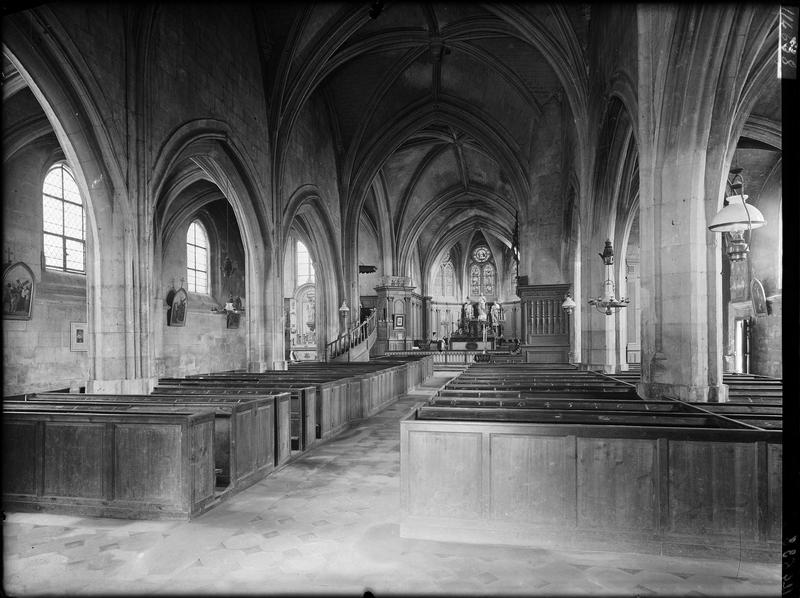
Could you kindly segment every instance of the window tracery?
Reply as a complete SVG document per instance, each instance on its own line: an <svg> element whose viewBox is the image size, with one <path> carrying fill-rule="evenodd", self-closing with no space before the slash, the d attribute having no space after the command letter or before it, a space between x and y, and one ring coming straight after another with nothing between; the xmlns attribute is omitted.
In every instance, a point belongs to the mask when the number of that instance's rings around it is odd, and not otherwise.
<svg viewBox="0 0 800 598"><path fill-rule="evenodd" d="M187 231L187 238L186 242L187 252L187 286L189 292L208 294L208 270L209 272L208 261L209 247L208 236L204 227L198 220L194 220L190 225Z"/></svg>
<svg viewBox="0 0 800 598"><path fill-rule="evenodd" d="M77 185L71 172L64 163L59 162L51 167L44 178L42 190L43 214L43 243L45 263L45 268L76 273L85 273L85 248L86 232L84 206Z"/></svg>
<svg viewBox="0 0 800 598"><path fill-rule="evenodd" d="M481 295L492 296L496 295L496 270L494 266L491 251L487 246L481 245L472 250L472 259L469 270L470 290L470 295L476 297Z"/></svg>

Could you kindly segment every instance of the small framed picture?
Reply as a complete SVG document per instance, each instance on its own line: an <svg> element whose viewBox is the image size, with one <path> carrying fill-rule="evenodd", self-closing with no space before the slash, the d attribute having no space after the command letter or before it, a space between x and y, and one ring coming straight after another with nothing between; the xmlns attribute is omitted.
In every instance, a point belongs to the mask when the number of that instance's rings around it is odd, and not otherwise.
<svg viewBox="0 0 800 598"><path fill-rule="evenodd" d="M81 322L70 322L70 351L74 351L78 352L83 351L88 351L88 328L87 323Z"/></svg>
<svg viewBox="0 0 800 598"><path fill-rule="evenodd" d="M395 314L394 317L394 328L404 328L404 315L402 314Z"/></svg>

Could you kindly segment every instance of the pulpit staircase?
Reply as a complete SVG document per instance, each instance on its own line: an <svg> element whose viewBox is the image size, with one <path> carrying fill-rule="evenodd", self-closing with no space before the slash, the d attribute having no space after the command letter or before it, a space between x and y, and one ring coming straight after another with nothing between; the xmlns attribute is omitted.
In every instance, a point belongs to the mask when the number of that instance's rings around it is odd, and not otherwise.
<svg viewBox="0 0 800 598"><path fill-rule="evenodd" d="M326 361L335 363L348 362L358 362L369 361L370 350L375 343L377 335L376 318L376 310L373 311L368 318L357 326L341 334L333 341L326 346Z"/></svg>

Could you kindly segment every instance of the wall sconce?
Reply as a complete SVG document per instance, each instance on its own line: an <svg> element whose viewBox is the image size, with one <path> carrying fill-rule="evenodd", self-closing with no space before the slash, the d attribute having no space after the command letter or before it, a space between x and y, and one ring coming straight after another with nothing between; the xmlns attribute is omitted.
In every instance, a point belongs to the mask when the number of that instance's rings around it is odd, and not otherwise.
<svg viewBox="0 0 800 598"><path fill-rule="evenodd" d="M573 299L570 293L567 293L563 302L561 306L563 310L568 314L566 315L571 315L577 305Z"/></svg>
<svg viewBox="0 0 800 598"><path fill-rule="evenodd" d="M604 264L606 272L606 278L604 282L604 295L601 297L593 298L588 300L589 305L594 305L598 312L608 315L612 315L612 310L617 310L628 306L630 299L626 298L615 299L615 285L613 279L613 270L614 256L612 244L611 240L606 240L603 253L599 254Z"/></svg>
<svg viewBox="0 0 800 598"><path fill-rule="evenodd" d="M732 177L727 181L734 194L725 198L723 207L712 219L708 227L711 232L728 233L727 242L727 252L731 262L744 260L749 250L748 242L750 235L749 231L764 225L765 220L761 212L755 207L746 203L748 196L743 193L743 179L741 175L742 168L736 168L730 170ZM746 240L744 232L748 233Z"/></svg>

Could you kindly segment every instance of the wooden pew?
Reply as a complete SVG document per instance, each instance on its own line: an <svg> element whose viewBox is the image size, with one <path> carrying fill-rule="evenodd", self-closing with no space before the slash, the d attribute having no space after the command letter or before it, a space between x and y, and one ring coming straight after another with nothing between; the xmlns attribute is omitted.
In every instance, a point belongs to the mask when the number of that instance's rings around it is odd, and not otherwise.
<svg viewBox="0 0 800 598"><path fill-rule="evenodd" d="M144 519L188 519L201 513L211 506L214 500L214 412L187 407L173 412L154 410L147 412L104 412L3 409L3 503L6 510L62 512L93 516Z"/></svg>
<svg viewBox="0 0 800 598"><path fill-rule="evenodd" d="M643 426L729 428L745 428L722 419L711 417L709 415L670 411L656 413L621 410L570 410L564 411L523 407L426 406L417 409L417 420L478 421L495 421L529 423L567 423L585 425Z"/></svg>
<svg viewBox="0 0 800 598"><path fill-rule="evenodd" d="M194 375L189 378L164 378L159 381L158 389L162 390L168 385L182 388L197 387L225 388L227 393L231 389L268 388L272 385L299 383L316 387L316 438L323 439L331 438L348 427L352 421L369 416L406 392L413 381L408 374L408 364L366 364L353 364L302 366L294 371L273 371L224 375L210 374Z"/></svg>
<svg viewBox="0 0 800 598"><path fill-rule="evenodd" d="M303 452L313 445L316 437L316 413L317 391L316 387L307 383L288 383L252 384L245 381L244 386L233 380L229 382L212 379L205 384L195 381L198 379L166 378L153 388L153 394L168 395L206 395L224 393L230 395L261 394L265 392L290 393L290 450Z"/></svg>
<svg viewBox="0 0 800 598"><path fill-rule="evenodd" d="M238 492L263 478L275 468L288 460L287 435L288 422L286 415L288 408L286 395L255 394L244 398L221 395L196 397L189 396L72 394L56 395L49 393L28 396L28 402L35 406L41 403L58 403L80 409L83 404L87 408L137 410L169 410L192 408L212 409L215 415L214 440L215 468L218 472L216 486L227 487L225 493Z"/></svg>
<svg viewBox="0 0 800 598"><path fill-rule="evenodd" d="M723 556L745 559L774 560L780 552L782 531L782 433L730 426L726 421L709 428L713 414L658 415L659 423L642 424L642 414L593 423L494 421L459 419L426 419L424 413L437 413L423 406L401 422L401 538L499 544L561 550L592 550L670 555Z"/></svg>
<svg viewBox="0 0 800 598"><path fill-rule="evenodd" d="M463 397L464 396L435 396L428 400L428 404L432 406L475 406L498 407L523 407L560 410L624 410L647 411L681 411L681 406L667 401L645 401L641 399L629 400L618 400L583 398L552 398L530 397L489 398Z"/></svg>
<svg viewBox="0 0 800 598"><path fill-rule="evenodd" d="M278 378L259 374L249 379L233 379L217 378L212 375L193 378L162 378L154 390L161 393L167 392L168 387L179 390L170 392L181 392L195 389L209 393L217 393L221 392L232 393L253 391L258 392L266 392L276 387L292 383L315 387L314 435L310 438L327 439L341 432L349 425L348 414L348 396L354 402L361 400L361 381L357 379L328 379L324 381L299 376L295 378L284 375ZM308 433L305 437L310 440ZM306 417L307 424L310 418Z"/></svg>
<svg viewBox="0 0 800 598"><path fill-rule="evenodd" d="M436 395L443 398L452 397L479 398L535 398L588 399L623 400L640 400L633 390L617 389L606 389L602 391L564 388L556 388L552 389L544 388L505 390L460 388L456 389L442 388Z"/></svg>

